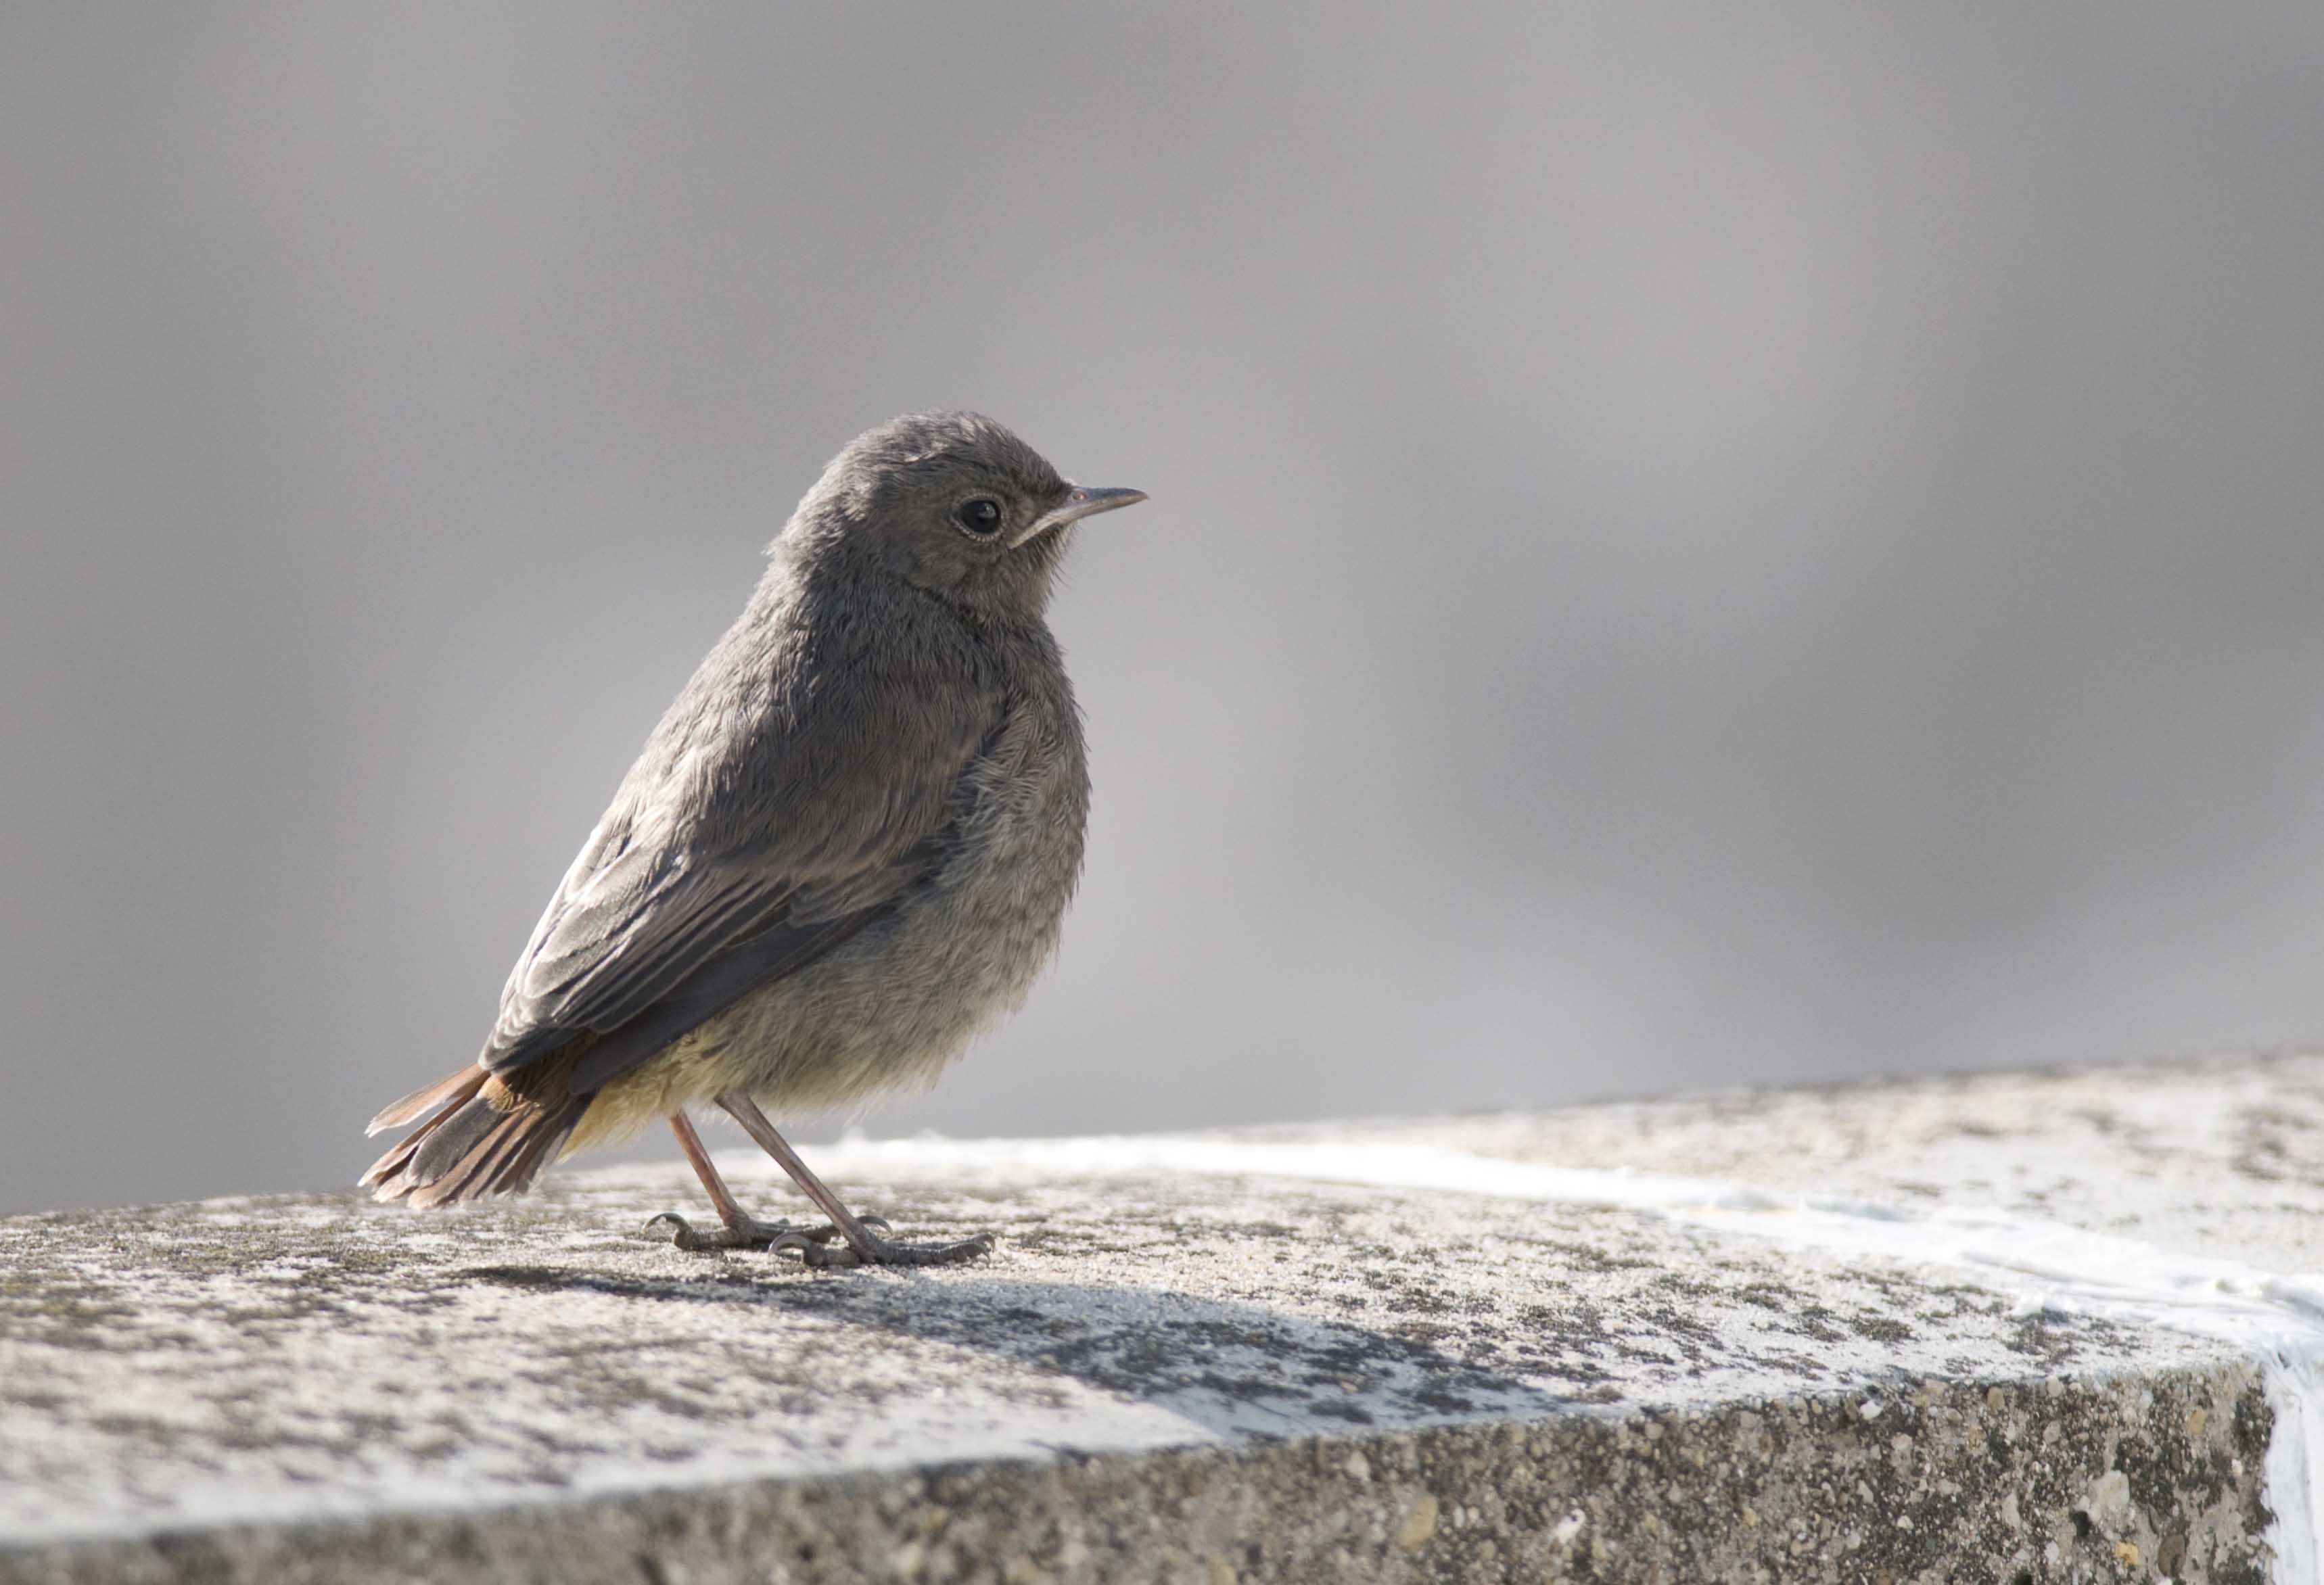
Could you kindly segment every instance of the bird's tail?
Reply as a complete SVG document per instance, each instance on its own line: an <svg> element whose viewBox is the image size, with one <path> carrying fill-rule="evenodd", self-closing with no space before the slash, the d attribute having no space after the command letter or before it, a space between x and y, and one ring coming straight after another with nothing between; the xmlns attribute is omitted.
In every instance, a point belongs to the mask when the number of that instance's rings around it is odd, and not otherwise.
<svg viewBox="0 0 2324 1585"><path fill-rule="evenodd" d="M359 1182L382 1201L403 1200L420 1209L523 1191L558 1152L589 1107L590 1096L533 1102L512 1096L480 1066L471 1065L389 1106L372 1120L370 1133L426 1119L374 1164Z"/></svg>

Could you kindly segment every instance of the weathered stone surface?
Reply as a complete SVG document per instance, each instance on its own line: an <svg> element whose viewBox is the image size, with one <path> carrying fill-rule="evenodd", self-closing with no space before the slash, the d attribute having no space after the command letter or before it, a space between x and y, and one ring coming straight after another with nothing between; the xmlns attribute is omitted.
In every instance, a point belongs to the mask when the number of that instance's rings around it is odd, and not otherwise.
<svg viewBox="0 0 2324 1585"><path fill-rule="evenodd" d="M1182 1140L848 1145L817 1156L845 1192L923 1237L995 1228L1001 1253L968 1271L813 1274L761 1255L688 1256L637 1236L647 1215L695 1202L681 1167L572 1174L530 1201L429 1218L337 1195L0 1221L0 1580L91 1580L1218 1581L2292 1580L2308 1544L2303 1371L2324 1201L2324 1061L2303 1058L1725 1097L1514 1117L1281 1129ZM767 1208L790 1203L770 1169L735 1153L721 1158Z"/></svg>

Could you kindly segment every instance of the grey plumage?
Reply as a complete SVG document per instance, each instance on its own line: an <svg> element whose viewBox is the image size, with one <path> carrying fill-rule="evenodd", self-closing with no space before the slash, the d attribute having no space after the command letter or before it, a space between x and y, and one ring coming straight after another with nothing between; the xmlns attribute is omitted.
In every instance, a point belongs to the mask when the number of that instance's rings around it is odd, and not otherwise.
<svg viewBox="0 0 2324 1585"><path fill-rule="evenodd" d="M932 1077L977 1031L1019 1001L1050 954L1080 866L1088 787L1077 709L1044 613L1058 561L1079 518L1144 498L1136 492L1077 490L1007 429L976 414L947 412L907 416L866 433L833 461L777 539L759 589L661 720L558 889L513 970L479 1063L381 1112L374 1129L435 1114L365 1175L382 1198L431 1203L521 1189L551 1155L624 1136L654 1118L737 1093L779 1110L817 1110Z"/></svg>

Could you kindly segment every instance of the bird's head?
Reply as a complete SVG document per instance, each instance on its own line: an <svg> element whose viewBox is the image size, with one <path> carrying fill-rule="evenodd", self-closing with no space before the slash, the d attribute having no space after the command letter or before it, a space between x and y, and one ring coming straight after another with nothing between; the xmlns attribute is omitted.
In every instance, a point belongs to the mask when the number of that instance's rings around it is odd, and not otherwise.
<svg viewBox="0 0 2324 1585"><path fill-rule="evenodd" d="M902 416L863 433L834 458L786 529L777 546L812 562L828 556L875 566L953 604L990 617L1037 616L1046 604L1056 568L1075 523L1084 518L1146 500L1139 490L1076 486L1002 425L973 411L942 411Z"/></svg>

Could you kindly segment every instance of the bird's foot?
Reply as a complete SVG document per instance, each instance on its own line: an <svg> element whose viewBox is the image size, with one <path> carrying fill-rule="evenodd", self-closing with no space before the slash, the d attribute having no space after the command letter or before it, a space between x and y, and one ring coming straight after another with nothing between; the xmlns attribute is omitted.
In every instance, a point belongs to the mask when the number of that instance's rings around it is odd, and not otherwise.
<svg viewBox="0 0 2324 1585"><path fill-rule="evenodd" d="M989 1231L949 1245L917 1245L894 1242L874 1236L868 1237L869 1254L844 1241L828 1241L802 1248L799 1252L804 1264L812 1267L837 1269L861 1266L910 1267L966 1264L991 1253L996 1241ZM862 1218L867 1228L876 1221L884 1230L888 1224L874 1218Z"/></svg>
<svg viewBox="0 0 2324 1585"><path fill-rule="evenodd" d="M675 1212L662 1212L649 1220L642 1230L646 1237L659 1237L658 1229L668 1226L670 1242L678 1249L688 1252L739 1249L799 1252L803 1257L842 1237L839 1230L828 1223L807 1228L779 1221L767 1222L744 1215L736 1221L710 1230L697 1229ZM884 1220L874 1217L862 1219L867 1226L874 1224L884 1230L890 1226Z"/></svg>

